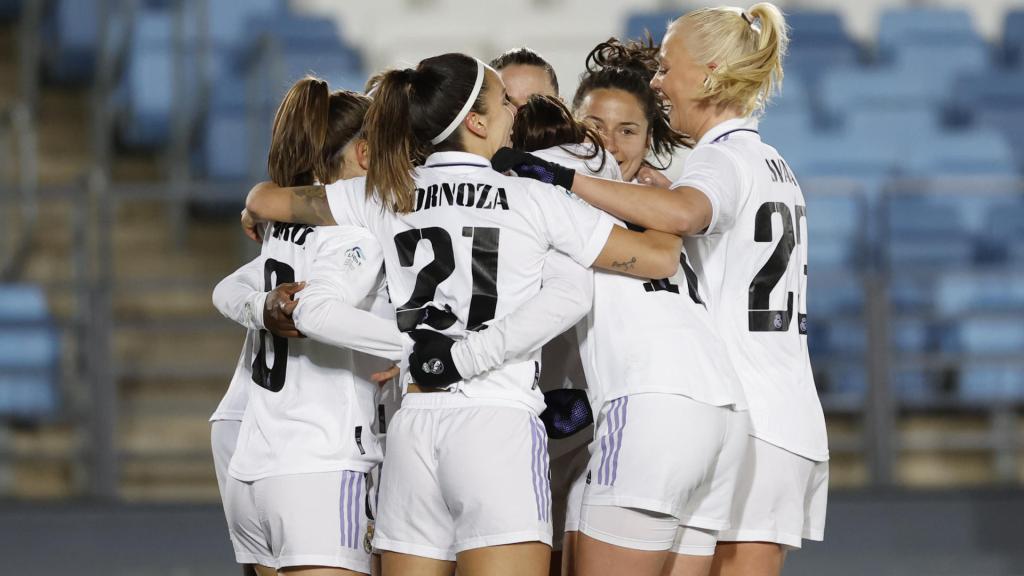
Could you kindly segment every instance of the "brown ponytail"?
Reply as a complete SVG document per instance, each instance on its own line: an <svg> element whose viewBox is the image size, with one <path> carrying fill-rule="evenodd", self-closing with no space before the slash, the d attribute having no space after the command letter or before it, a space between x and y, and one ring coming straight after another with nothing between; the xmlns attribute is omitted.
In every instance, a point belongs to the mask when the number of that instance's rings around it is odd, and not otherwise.
<svg viewBox="0 0 1024 576"><path fill-rule="evenodd" d="M512 131L512 148L529 152L565 145L591 143L594 148L592 153L583 155L573 154L584 160L588 160L601 156L601 165L594 171L599 172L604 168L606 157L600 136L594 129L575 119L571 112L559 98L547 95L533 94L516 113Z"/></svg>
<svg viewBox="0 0 1024 576"><path fill-rule="evenodd" d="M412 172L414 168L413 159L415 148L411 115L411 94L413 69L389 71L381 76L374 92L374 104L370 107L366 120L369 149L369 168L367 174L367 194L376 193L384 207L392 212L403 213L411 211L413 198L412 192L415 188Z"/></svg>
<svg viewBox="0 0 1024 576"><path fill-rule="evenodd" d="M325 172L320 159L327 138L329 111L329 90L326 81L312 77L307 77L296 82L286 94L275 115L268 161L268 172L270 179L280 186L310 185L318 173Z"/></svg>
<svg viewBox="0 0 1024 576"><path fill-rule="evenodd" d="M367 195L375 194L385 209L398 213L412 211L415 189L413 170L433 151L463 151L463 129L457 129L444 140L435 145L430 142L445 130L454 120L473 91L478 67L477 59L459 53L450 53L422 60L415 69L391 70L381 75L373 92L373 101L366 118L365 129L369 147L369 167L366 184ZM486 115L485 95L489 87L485 76L482 89L471 107L472 112Z"/></svg>

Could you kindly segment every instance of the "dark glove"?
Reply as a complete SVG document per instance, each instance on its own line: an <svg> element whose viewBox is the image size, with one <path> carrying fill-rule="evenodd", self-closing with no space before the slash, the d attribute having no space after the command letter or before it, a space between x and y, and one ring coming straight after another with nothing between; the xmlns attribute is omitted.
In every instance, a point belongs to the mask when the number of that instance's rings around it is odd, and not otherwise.
<svg viewBox="0 0 1024 576"><path fill-rule="evenodd" d="M418 329L408 333L415 343L413 350L409 358L409 369L416 383L425 387L442 387L464 380L456 368L451 353L451 348L455 344L455 340L441 333L432 330Z"/></svg>
<svg viewBox="0 0 1024 576"><path fill-rule="evenodd" d="M533 179L549 184L560 186L567 190L571 190L575 174L575 170L545 160L529 153L508 148L500 148L491 159L492 166L495 171L503 173L512 170L520 177L525 177Z"/></svg>
<svg viewBox="0 0 1024 576"><path fill-rule="evenodd" d="M582 430L594 422L592 410L585 390L575 389L556 389L544 393L546 408L540 416L549 437L555 439L566 438Z"/></svg>

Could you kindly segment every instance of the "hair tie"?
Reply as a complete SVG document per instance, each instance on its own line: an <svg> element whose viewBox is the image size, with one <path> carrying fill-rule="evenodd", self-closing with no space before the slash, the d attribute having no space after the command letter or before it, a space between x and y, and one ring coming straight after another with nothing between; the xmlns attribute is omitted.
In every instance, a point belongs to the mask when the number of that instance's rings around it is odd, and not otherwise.
<svg viewBox="0 0 1024 576"><path fill-rule="evenodd" d="M747 22L748 26L756 32L761 33L760 17L752 18L744 9L740 14L743 19Z"/></svg>
<svg viewBox="0 0 1024 576"><path fill-rule="evenodd" d="M457 128L464 118L468 115L480 92L485 74L485 65L479 60L475 58L477 65L477 73L475 83L467 100L460 111L446 128L439 134L431 140L431 145L436 145L442 142L450 136Z"/></svg>

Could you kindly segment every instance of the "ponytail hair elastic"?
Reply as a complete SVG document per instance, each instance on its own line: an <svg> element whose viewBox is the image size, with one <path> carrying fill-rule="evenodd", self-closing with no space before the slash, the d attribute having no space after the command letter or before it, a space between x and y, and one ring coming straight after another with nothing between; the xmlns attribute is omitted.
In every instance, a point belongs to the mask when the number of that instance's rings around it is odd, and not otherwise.
<svg viewBox="0 0 1024 576"><path fill-rule="evenodd" d="M754 31L760 33L761 31L760 17L752 18L746 10L742 10L740 13L741 16Z"/></svg>

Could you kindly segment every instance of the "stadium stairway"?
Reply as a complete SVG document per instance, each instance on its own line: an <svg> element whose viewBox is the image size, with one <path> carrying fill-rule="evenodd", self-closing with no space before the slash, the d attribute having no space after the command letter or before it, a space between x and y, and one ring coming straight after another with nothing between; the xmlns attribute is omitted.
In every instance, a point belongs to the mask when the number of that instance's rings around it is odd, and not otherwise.
<svg viewBox="0 0 1024 576"><path fill-rule="evenodd" d="M221 318L209 301L214 283L237 266L241 236L234 221L191 221L187 240L176 243L163 200L135 193L164 176L159 156L134 152L113 157L110 176L120 198L112 212L113 316L111 343L119 405L117 441L120 469L119 495L126 500L213 501L218 495L210 453L208 418L226 388L244 332ZM76 377L74 325L81 311L76 309L73 281L74 247L73 217L90 160L90 92L85 88L42 84L37 105L40 185L40 219L32 240L32 252L19 281L43 285L51 312L64 331L63 411L54 419L16 425L4 432L6 452L13 456L0 479L2 496L45 499L85 494L87 440L77 427L90 408L87 382ZM6 78L17 78L16 27L0 25L0 73ZM11 102L17 83L0 84L0 106Z"/></svg>

